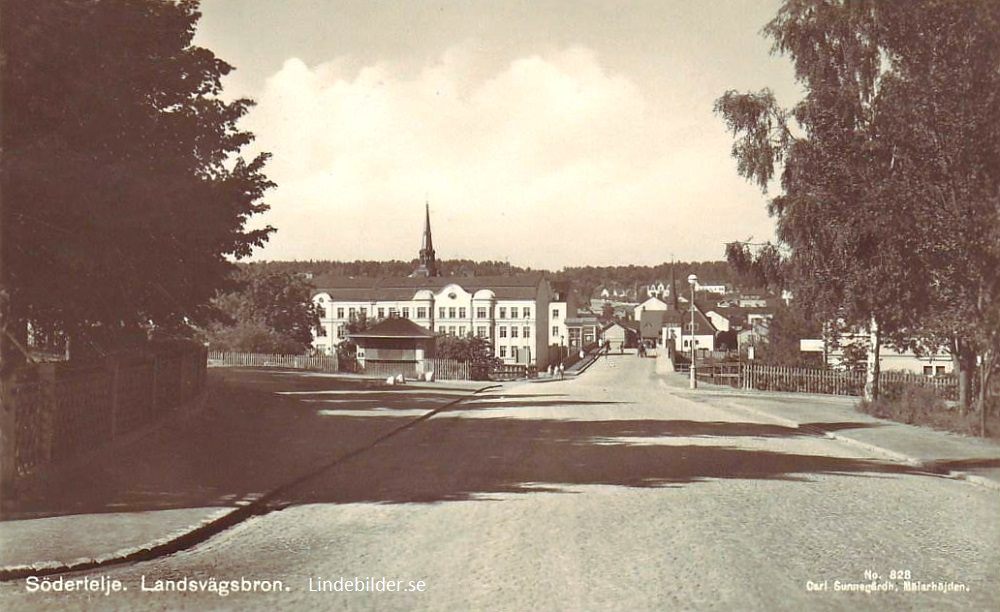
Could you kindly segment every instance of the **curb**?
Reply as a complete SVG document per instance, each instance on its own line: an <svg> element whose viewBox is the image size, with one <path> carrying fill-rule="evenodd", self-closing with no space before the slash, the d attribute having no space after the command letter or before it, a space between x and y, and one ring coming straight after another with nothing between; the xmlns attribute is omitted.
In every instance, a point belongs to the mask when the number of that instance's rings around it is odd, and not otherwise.
<svg viewBox="0 0 1000 612"><path fill-rule="evenodd" d="M67 562L47 561L4 567L0 567L0 583L23 579L32 576L49 576L151 560L188 549L256 515L263 515L275 510L282 510L285 506L271 507L267 506L281 493L324 471L351 459L392 437L466 400L469 396L464 396L432 410L390 431L363 447L349 452L291 481L280 485L266 493L250 495L236 502L237 507L220 509L187 528L181 529L144 545L123 549L92 558L84 557ZM470 389L468 395L474 395L497 388L502 386L495 384L476 389Z"/></svg>
<svg viewBox="0 0 1000 612"><path fill-rule="evenodd" d="M830 439L845 442L883 456L891 460L909 465L923 470L929 473L943 476L956 480L960 480L995 491L1000 491L1000 482L975 474L959 471L943 471L934 467L933 463L870 443L860 441L844 435L818 427L802 427L798 422L763 411L730 401L729 404L737 408L757 415L779 421L782 425L818 434Z"/></svg>

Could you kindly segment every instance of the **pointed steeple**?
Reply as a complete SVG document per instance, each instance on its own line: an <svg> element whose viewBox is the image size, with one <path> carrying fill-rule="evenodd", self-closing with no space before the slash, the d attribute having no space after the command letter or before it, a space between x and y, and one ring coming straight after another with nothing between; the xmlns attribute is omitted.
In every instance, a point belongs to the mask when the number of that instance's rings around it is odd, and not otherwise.
<svg viewBox="0 0 1000 612"><path fill-rule="evenodd" d="M674 273L674 266L672 261L670 271L670 293L671 305L674 310L678 310L678 300L676 290L675 278Z"/></svg>
<svg viewBox="0 0 1000 612"><path fill-rule="evenodd" d="M437 267L433 245L429 211L429 202L425 202L425 224L419 256L419 265L412 275L413 277L422 276L428 277L433 276L440 276Z"/></svg>

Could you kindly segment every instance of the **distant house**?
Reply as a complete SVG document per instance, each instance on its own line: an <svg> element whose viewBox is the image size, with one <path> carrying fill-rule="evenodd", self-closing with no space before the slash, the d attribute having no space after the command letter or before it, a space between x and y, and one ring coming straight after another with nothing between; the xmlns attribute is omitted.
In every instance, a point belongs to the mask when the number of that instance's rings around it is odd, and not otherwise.
<svg viewBox="0 0 1000 612"><path fill-rule="evenodd" d="M706 317L710 320L717 330L721 332L730 330L730 322L729 317L719 312L719 309L712 309L714 310L709 310L705 313Z"/></svg>
<svg viewBox="0 0 1000 612"><path fill-rule="evenodd" d="M693 340L695 350L701 353L714 351L716 347L716 337L718 330L696 305L694 309L694 320L693 325L691 311L670 310L665 316L662 333L662 344L672 343L674 351L686 353L690 353Z"/></svg>
<svg viewBox="0 0 1000 612"><path fill-rule="evenodd" d="M634 331L621 323L617 322L613 322L602 329L602 340L607 343L612 352L622 352L626 346L631 346L634 342Z"/></svg>
<svg viewBox="0 0 1000 612"><path fill-rule="evenodd" d="M651 297L636 306L633 312L633 319L641 322L643 313L647 311L666 311L669 307L665 302L655 297Z"/></svg>
<svg viewBox="0 0 1000 612"><path fill-rule="evenodd" d="M728 285L721 281L706 281L704 282L698 282L696 288L699 291L720 295L725 295L728 291Z"/></svg>
<svg viewBox="0 0 1000 612"><path fill-rule="evenodd" d="M597 342L600 338L601 326L599 320L596 316L578 316L574 317L568 317L565 322L567 330L569 347L578 349L587 347Z"/></svg>
<svg viewBox="0 0 1000 612"><path fill-rule="evenodd" d="M950 374L954 372L954 364L951 355L945 350L927 355L918 356L911 350L897 350L883 345L879 352L879 366L881 371L901 371L932 376ZM825 353L827 364L834 367L840 367L844 365L844 347L856 343L866 347L869 339L867 333L856 334L843 334L835 346L823 346L823 340L807 341L801 342L802 350L806 352L812 351Z"/></svg>
<svg viewBox="0 0 1000 612"><path fill-rule="evenodd" d="M641 341L652 344L658 344L662 342L662 332L668 311L666 310L647 310L642 313L639 323L639 337Z"/></svg>

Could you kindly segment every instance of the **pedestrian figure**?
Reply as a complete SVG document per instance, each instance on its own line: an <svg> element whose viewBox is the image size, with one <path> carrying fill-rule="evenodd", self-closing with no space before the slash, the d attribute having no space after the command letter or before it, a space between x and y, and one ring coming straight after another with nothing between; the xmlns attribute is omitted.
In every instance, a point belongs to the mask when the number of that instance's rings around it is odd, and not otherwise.
<svg viewBox="0 0 1000 612"><path fill-rule="evenodd" d="M564 366L562 362L560 362L558 367L560 380L564 378Z"/></svg>

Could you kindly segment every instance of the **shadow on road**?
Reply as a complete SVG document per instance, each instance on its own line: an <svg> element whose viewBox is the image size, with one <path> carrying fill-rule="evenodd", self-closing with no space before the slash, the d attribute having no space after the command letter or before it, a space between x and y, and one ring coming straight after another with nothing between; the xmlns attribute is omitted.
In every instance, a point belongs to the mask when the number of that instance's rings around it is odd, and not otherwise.
<svg viewBox="0 0 1000 612"><path fill-rule="evenodd" d="M288 492L280 505L359 502L402 503L489 499L492 495L543 491L556 492L578 485L610 485L632 487L680 486L712 479L761 479L809 482L814 475L827 474L876 477L926 473L911 466L878 461L744 449L733 446L686 444L675 438L754 436L768 437L813 435L800 429L751 423L641 420L582 421L503 418L453 418L435 418L393 440L391 447L377 448Z"/></svg>
<svg viewBox="0 0 1000 612"><path fill-rule="evenodd" d="M460 398L469 388L376 386L372 381L334 379L289 373L215 369L210 376L211 399L201 416L172 424L148 436L101 453L88 462L36 481L5 514L6 519L108 512L128 512L234 505L250 496L265 494L334 463L283 496L282 504L370 502L395 503L479 499L505 493L565 490L570 485L612 485L630 487L680 486L712 479L740 478L809 481L813 475L832 474L872 477L922 473L911 466L873 461L745 449L730 445L701 445L677 438L789 438L813 435L808 430L767 424L670 420L631 420L597 421L490 417L490 409L607 404L544 394L463 403L379 443L375 442L413 420L415 411L439 409ZM846 422L809 424L827 429L850 429L872 425ZM338 400L354 414L330 414L331 400ZM360 415L367 407L384 409ZM477 418L463 418L464 411L475 413Z"/></svg>

